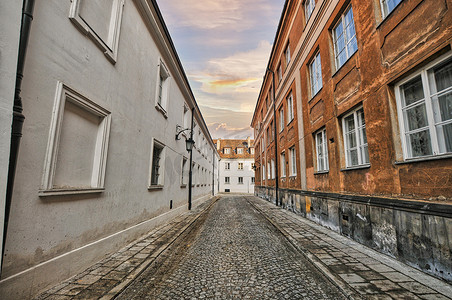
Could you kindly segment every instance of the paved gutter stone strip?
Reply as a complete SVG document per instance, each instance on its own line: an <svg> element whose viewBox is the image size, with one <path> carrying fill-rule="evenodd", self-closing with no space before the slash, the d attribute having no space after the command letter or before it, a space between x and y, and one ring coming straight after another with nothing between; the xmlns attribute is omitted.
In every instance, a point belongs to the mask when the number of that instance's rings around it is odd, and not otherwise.
<svg viewBox="0 0 452 300"><path fill-rule="evenodd" d="M347 295L354 297L358 294L367 299L452 299L452 286L441 280L435 278L364 246L320 225L281 208L275 209L275 205L256 197L247 197L248 201L270 220L289 240L317 266L327 275L343 289Z"/></svg>
<svg viewBox="0 0 452 300"><path fill-rule="evenodd" d="M81 273L63 282L34 298L36 300L95 299L101 299L105 300L112 299L124 289L138 276L172 243L206 211L213 205L218 198L214 198L201 204L192 210L177 217L169 222L154 229L144 236L130 243L109 257L102 260Z"/></svg>

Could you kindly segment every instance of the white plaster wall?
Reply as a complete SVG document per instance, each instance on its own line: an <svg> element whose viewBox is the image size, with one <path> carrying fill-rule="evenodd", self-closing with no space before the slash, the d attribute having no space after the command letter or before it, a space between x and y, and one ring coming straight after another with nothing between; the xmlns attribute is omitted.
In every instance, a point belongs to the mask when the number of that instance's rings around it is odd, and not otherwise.
<svg viewBox="0 0 452 300"><path fill-rule="evenodd" d="M182 125L184 102L190 103L189 92L176 75L175 58L167 54L166 45L161 45L155 32L150 33L151 26L146 25L136 4L141 1L126 0L119 39L119 50L116 64L111 63L93 41L79 31L69 19L70 1L49 0L36 3L26 63L22 94L26 119L19 156L3 272L0 290L6 291L10 285L20 288L16 296L30 295L53 284L52 280L61 280L82 270L88 265L140 235L153 226L175 216L170 210L170 200L173 200L173 211L183 212L187 207L188 189L180 186L182 161L183 156L189 157L183 139L175 141L176 125ZM105 181L104 193L45 197L37 196L41 185L56 89L59 80L112 113L112 118ZM148 190L150 171L151 145L153 137L166 145L164 189ZM158 65L161 58L171 73L171 80L167 119L155 107L155 101ZM212 178L204 178L205 182L193 188L193 199L206 199L212 195ZM193 161L212 172L212 154L203 156L198 151L193 150ZM102 239L115 239L109 247L81 247L95 244ZM212 144L207 144L207 154L216 151ZM167 212L154 223L148 221ZM125 234L117 235L129 228L137 228ZM203 134L208 140L208 131L204 128ZM56 265L60 271L53 274Z"/></svg>
<svg viewBox="0 0 452 300"><path fill-rule="evenodd" d="M254 162L254 159L225 159L223 158L220 163L220 192L225 192L225 189L230 189L230 193L249 193L254 194L254 183L251 182L251 178L255 176L254 171L251 167ZM244 164L244 170L238 170L238 164L239 162ZM225 184L225 177L230 177L230 184ZM238 184L238 177L243 177L243 184ZM225 164L230 162L230 169L228 170L225 169Z"/></svg>
<svg viewBox="0 0 452 300"><path fill-rule="evenodd" d="M5 211L5 201L8 171L10 148L11 131L12 113L14 98L17 63L21 21L22 1L0 1L0 26L1 30L0 39L0 238L0 249L2 248L3 238L3 231ZM3 258L0 257L0 264Z"/></svg>

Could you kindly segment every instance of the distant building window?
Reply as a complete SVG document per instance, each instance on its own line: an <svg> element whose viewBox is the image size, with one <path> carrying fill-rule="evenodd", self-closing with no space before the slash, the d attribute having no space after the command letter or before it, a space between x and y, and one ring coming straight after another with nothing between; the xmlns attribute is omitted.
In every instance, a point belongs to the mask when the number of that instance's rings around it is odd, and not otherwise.
<svg viewBox="0 0 452 300"><path fill-rule="evenodd" d="M402 134L402 142L405 159L429 156L434 156L452 153L452 58L449 53L447 58L438 60L426 66L409 78L396 85L396 97L397 101L399 122Z"/></svg>
<svg viewBox="0 0 452 300"><path fill-rule="evenodd" d="M152 158L151 177L150 186L164 185L163 184L163 173L164 157L163 153L164 147L164 145L154 140L153 147Z"/></svg>
<svg viewBox="0 0 452 300"><path fill-rule="evenodd" d="M240 163L239 161L238 166L238 170L243 170L243 163Z"/></svg>
<svg viewBox="0 0 452 300"><path fill-rule="evenodd" d="M155 104L157 109L161 111L166 115L167 108L168 104L169 86L169 79L170 77L169 72L162 61L160 61L160 64L158 70L158 80L157 87L156 104Z"/></svg>
<svg viewBox="0 0 452 300"><path fill-rule="evenodd" d="M230 163L229 162L225 162L225 170L230 170Z"/></svg>
<svg viewBox="0 0 452 300"><path fill-rule="evenodd" d="M329 167L328 160L328 148L326 134L326 129L322 129L315 134L316 153L317 159L317 171L320 172L328 171Z"/></svg>
<svg viewBox="0 0 452 300"><path fill-rule="evenodd" d="M255 163L251 163L251 169L254 170L255 168Z"/></svg>
<svg viewBox="0 0 452 300"><path fill-rule="evenodd" d="M285 123L284 116L284 110L282 106L279 111L279 117L280 131L281 133L284 129L284 124L285 126L284 121Z"/></svg>
<svg viewBox="0 0 452 300"><path fill-rule="evenodd" d="M369 158L365 123L363 107L359 107L347 115L342 119L343 130L346 161L346 166L350 167L369 164Z"/></svg>
<svg viewBox="0 0 452 300"><path fill-rule="evenodd" d="M237 154L243 154L243 148L237 148Z"/></svg>
<svg viewBox="0 0 452 300"><path fill-rule="evenodd" d="M286 177L286 161L285 152L282 152L280 156L281 166L281 177Z"/></svg>
<svg viewBox="0 0 452 300"><path fill-rule="evenodd" d="M277 71L278 81L280 82L282 79L282 72L281 63L278 67Z"/></svg>
<svg viewBox="0 0 452 300"><path fill-rule="evenodd" d="M254 147L251 147L250 150L250 154L254 154L255 152L255 151Z"/></svg>
<svg viewBox="0 0 452 300"><path fill-rule="evenodd" d="M306 23L307 23L310 18L315 7L315 1L313 0L306 0L304 4L305 11Z"/></svg>
<svg viewBox="0 0 452 300"><path fill-rule="evenodd" d="M224 148L224 154L230 154L231 150L231 148Z"/></svg>
<svg viewBox="0 0 452 300"><path fill-rule="evenodd" d="M291 57L290 49L290 45L289 43L286 47L284 54L285 54L286 66L287 67L290 61Z"/></svg>
<svg viewBox="0 0 452 300"><path fill-rule="evenodd" d="M319 92L323 85L322 80L321 64L320 53L318 52L314 57L310 63L309 66L310 79L311 89L311 98L312 98Z"/></svg>
<svg viewBox="0 0 452 300"><path fill-rule="evenodd" d="M349 57L353 55L358 49L354 24L353 13L351 5L350 5L345 12L341 17L336 25L333 30L333 35L335 54L336 65L336 69L338 69L347 61Z"/></svg>
<svg viewBox="0 0 452 300"><path fill-rule="evenodd" d="M267 178L269 179L273 178L271 176L271 164L269 161L267 164L268 171L267 169Z"/></svg>
<svg viewBox="0 0 452 300"><path fill-rule="evenodd" d="M296 151L295 147L291 147L289 150L290 160L290 176L296 176L297 172L296 163Z"/></svg>
<svg viewBox="0 0 452 300"><path fill-rule="evenodd" d="M255 177L251 177L251 183L254 184L255 184Z"/></svg>
<svg viewBox="0 0 452 300"><path fill-rule="evenodd" d="M238 177L238 184L243 184L243 177Z"/></svg>
<svg viewBox="0 0 452 300"><path fill-rule="evenodd" d="M271 131L271 135L270 138L271 136L271 141L274 141L275 136L274 127L273 119L270 124Z"/></svg>
<svg viewBox="0 0 452 300"><path fill-rule="evenodd" d="M288 98L287 96L287 100L288 118L288 125L294 118L294 114L293 99L292 94L289 94Z"/></svg>
<svg viewBox="0 0 452 300"><path fill-rule="evenodd" d="M397 6L403 0L381 0L381 2L383 13L383 17L385 17L389 15Z"/></svg>
<svg viewBox="0 0 452 300"><path fill-rule="evenodd" d="M225 184L230 184L230 177L225 177Z"/></svg>

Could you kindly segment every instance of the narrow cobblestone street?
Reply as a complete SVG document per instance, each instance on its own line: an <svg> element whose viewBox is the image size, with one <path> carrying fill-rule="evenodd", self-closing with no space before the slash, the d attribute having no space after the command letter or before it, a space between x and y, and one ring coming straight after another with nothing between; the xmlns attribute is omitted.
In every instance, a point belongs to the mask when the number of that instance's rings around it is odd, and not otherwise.
<svg viewBox="0 0 452 300"><path fill-rule="evenodd" d="M36 299L56 300L77 299L303 299L451 299L452 286L447 283L370 249L332 231L255 196L224 195L208 201L168 223L158 228L83 272L40 295Z"/></svg>
<svg viewBox="0 0 452 300"><path fill-rule="evenodd" d="M331 283L309 262L243 197L224 197L218 201L208 214L203 225L199 227L196 234L191 233L192 240L184 240L188 245L183 244L172 250L172 254L155 275L152 268L141 275L118 299L202 299L206 298L231 299L345 299L344 295ZM180 252L180 248L188 248L186 253Z"/></svg>

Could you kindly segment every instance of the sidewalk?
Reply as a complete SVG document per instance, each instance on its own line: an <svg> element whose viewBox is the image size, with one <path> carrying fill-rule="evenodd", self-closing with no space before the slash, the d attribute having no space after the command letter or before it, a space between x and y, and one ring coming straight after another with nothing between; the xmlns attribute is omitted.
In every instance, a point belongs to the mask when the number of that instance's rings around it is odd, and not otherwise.
<svg viewBox="0 0 452 300"><path fill-rule="evenodd" d="M309 260L335 283L351 298L358 299L362 298L369 299L427 299L431 300L452 299L452 286L441 280L437 279L378 252L366 247L322 226L293 213L275 206L271 203L256 197L246 197L248 201L285 235L288 240L306 256Z"/></svg>
<svg viewBox="0 0 452 300"><path fill-rule="evenodd" d="M36 300L97 299L105 300L112 299L122 291L149 266L188 228L205 212L214 204L218 197L214 197L201 204L190 211L186 212L168 223L156 228L141 238L136 240L123 248L116 253L92 266L83 272L63 282L51 289L34 298Z"/></svg>

